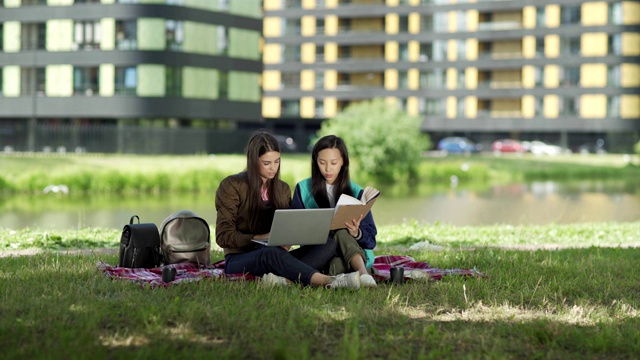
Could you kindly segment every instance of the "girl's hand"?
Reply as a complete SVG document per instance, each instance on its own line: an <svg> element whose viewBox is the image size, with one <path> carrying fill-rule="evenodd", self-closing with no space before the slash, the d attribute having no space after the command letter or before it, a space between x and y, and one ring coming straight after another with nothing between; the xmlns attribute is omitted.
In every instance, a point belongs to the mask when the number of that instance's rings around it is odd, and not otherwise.
<svg viewBox="0 0 640 360"><path fill-rule="evenodd" d="M269 233L265 233L267 234L258 234L253 236L253 239L260 240L267 240L269 237Z"/></svg>
<svg viewBox="0 0 640 360"><path fill-rule="evenodd" d="M354 237L354 238L358 236L360 224L363 218L362 214L359 218L355 219L354 219L350 222L346 222L345 225L350 235Z"/></svg>
<svg viewBox="0 0 640 360"><path fill-rule="evenodd" d="M281 249L282 247L285 251L289 252L291 248L291 246L289 245L285 245L287 246L281 246Z"/></svg>

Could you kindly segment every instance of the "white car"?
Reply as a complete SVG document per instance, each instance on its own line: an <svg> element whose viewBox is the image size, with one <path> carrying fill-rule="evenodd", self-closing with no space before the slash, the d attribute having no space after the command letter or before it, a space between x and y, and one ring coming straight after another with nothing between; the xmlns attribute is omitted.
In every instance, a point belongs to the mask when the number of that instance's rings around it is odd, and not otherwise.
<svg viewBox="0 0 640 360"><path fill-rule="evenodd" d="M526 143L525 145L528 151L535 155L560 155L563 151L562 147L554 145L547 144L541 141L531 141Z"/></svg>

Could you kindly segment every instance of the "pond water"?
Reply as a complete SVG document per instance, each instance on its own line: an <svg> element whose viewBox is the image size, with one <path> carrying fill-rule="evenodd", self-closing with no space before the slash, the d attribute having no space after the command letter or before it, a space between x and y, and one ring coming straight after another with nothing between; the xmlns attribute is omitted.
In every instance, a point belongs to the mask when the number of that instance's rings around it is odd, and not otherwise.
<svg viewBox="0 0 640 360"><path fill-rule="evenodd" d="M490 186L478 190L454 187L424 194L392 197L382 194L373 209L377 225L399 224L413 219L423 223L433 223L438 222L461 226L504 224L518 225L523 224L539 225L590 222L627 222L640 220L640 184L626 182L604 181L588 181L561 183L549 181ZM92 197L76 199L58 195L46 196L0 198L0 227L14 229L33 227L44 229L65 229L79 227L96 227L121 228L133 214L139 215L142 222L153 222L159 225L165 217L180 209L189 209L203 217L211 224L215 224L215 212L213 195L181 195L118 197Z"/></svg>

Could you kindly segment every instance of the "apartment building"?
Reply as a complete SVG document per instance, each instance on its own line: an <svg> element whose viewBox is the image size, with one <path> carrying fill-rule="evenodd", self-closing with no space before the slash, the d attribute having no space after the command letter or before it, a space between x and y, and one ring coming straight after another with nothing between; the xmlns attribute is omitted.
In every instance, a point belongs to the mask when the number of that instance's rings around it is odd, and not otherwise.
<svg viewBox="0 0 640 360"><path fill-rule="evenodd" d="M373 98L383 98L422 118L422 131L429 133L434 140L447 135L462 134L486 144L499 137L511 137L526 140L541 139L571 148L599 139L606 139L610 151L629 151L640 135L640 1L538 0L534 1L448 0L264 0L264 61L262 114L266 119L287 119L299 134L318 126L319 119L330 118L350 104Z"/></svg>
<svg viewBox="0 0 640 360"><path fill-rule="evenodd" d="M242 124L261 123L261 98L260 79L262 71L261 51L262 9L260 0L0 0L0 151L58 151L174 153L241 151L247 137L242 131Z"/></svg>

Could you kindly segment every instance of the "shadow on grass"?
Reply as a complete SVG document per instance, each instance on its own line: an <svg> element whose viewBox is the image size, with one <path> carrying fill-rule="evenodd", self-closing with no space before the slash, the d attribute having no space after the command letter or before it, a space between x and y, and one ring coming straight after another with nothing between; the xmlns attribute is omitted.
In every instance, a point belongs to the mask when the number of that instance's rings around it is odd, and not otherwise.
<svg viewBox="0 0 640 360"><path fill-rule="evenodd" d="M7 300L0 304L1 347L9 358L23 357L74 356L85 354L101 357L151 357L212 356L219 358L388 358L392 359L484 357L495 358L631 358L640 351L640 323L638 312L637 261L640 257L640 249L590 249L514 251L494 249L413 253L416 258L441 268L477 267L488 274L487 278L445 277L442 281L424 283L412 282L400 286L380 283L377 288L356 292L292 287L264 289L256 282L235 282L207 280L165 288L148 289L123 280L112 280L96 270L96 261L117 262L115 254L69 255L43 254L27 257L0 259L0 291Z"/></svg>

